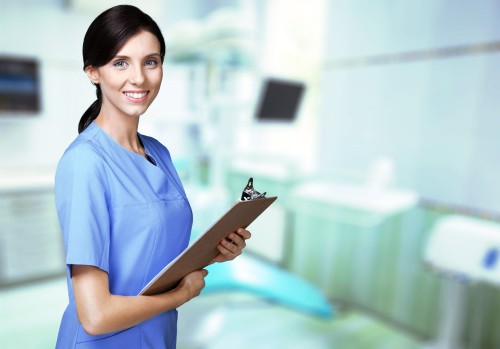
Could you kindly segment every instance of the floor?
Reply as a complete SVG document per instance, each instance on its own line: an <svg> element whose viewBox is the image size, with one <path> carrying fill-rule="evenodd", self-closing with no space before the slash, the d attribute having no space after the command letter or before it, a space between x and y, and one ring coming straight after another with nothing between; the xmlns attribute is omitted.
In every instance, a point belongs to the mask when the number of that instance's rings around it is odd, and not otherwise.
<svg viewBox="0 0 500 349"><path fill-rule="evenodd" d="M178 349L200 349L251 348L268 349L285 348L289 349L300 348L321 349L325 348L346 349L421 349L424 345L372 318L351 312L339 313L331 319L323 319L290 310L247 294L237 293L221 293L202 296L179 308L179 324ZM59 321L67 298L65 281L62 277L32 285L0 290L0 349L39 349L54 348Z"/></svg>

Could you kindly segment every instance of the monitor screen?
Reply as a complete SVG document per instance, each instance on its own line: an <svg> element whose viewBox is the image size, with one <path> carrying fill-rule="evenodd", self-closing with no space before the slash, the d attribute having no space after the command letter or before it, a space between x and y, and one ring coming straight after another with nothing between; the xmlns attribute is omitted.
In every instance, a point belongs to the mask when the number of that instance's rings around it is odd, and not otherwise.
<svg viewBox="0 0 500 349"><path fill-rule="evenodd" d="M274 79L268 79L264 81L263 87L258 106L256 116L257 120L285 121L290 122L295 120L305 88L304 84L300 82Z"/></svg>
<svg viewBox="0 0 500 349"><path fill-rule="evenodd" d="M33 59L0 56L0 113L7 112L40 112L40 107L38 62Z"/></svg>

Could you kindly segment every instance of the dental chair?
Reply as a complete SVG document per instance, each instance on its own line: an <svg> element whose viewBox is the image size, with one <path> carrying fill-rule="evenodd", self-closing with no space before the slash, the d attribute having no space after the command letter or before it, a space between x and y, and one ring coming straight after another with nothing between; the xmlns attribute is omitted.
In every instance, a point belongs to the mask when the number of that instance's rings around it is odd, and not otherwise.
<svg viewBox="0 0 500 349"><path fill-rule="evenodd" d="M208 294L223 291L241 291L250 293L272 302L303 312L322 317L329 317L333 315L332 306L320 290L307 281L246 250L241 256L230 262L213 264L207 267L209 273L206 279L206 286L201 294Z"/></svg>
<svg viewBox="0 0 500 349"><path fill-rule="evenodd" d="M487 283L500 286L500 224L458 215L452 215L440 219L431 230L424 254L424 263L432 270L442 277L440 320L438 330L437 340L428 346L428 349L462 349L463 345L461 336L466 315L466 291L468 286L474 283ZM480 338L478 334L481 327L480 322L475 329L470 348L480 348ZM482 304L477 304L475 310L481 319L483 309Z"/></svg>

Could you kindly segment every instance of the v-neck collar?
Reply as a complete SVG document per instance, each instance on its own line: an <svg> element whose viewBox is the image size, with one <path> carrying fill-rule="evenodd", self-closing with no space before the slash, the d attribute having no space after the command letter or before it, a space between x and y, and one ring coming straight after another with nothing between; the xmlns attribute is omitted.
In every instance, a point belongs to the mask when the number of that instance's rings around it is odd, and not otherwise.
<svg viewBox="0 0 500 349"><path fill-rule="evenodd" d="M107 140L116 147L121 149L132 156L138 157L146 161L150 165L157 167L158 163L156 159L151 155L143 139L141 134L137 131L137 136L140 143L144 149L146 157L139 154L126 148L120 144L114 139L100 126L97 123L93 122L87 127L93 127L97 129L99 133L102 133ZM153 161L149 161L148 157L149 158Z"/></svg>
<svg viewBox="0 0 500 349"><path fill-rule="evenodd" d="M156 164L151 163L150 161L143 156L127 149L114 140L106 131L94 122L92 122L88 127L91 132L93 127L95 134L102 133L105 140L112 146L120 150L121 152L126 154L135 161L139 161L143 164L139 164L147 173L156 173L168 179L177 189L181 196L185 197L185 193L181 185L177 184L176 176L171 172L175 170L166 164L160 165L161 161L151 153L154 152L153 147L150 148L148 143L147 137L137 132L138 137L144 148L146 155L152 158Z"/></svg>
<svg viewBox="0 0 500 349"><path fill-rule="evenodd" d="M137 133L138 139L140 143L144 150L146 159L149 162L153 165L157 167L158 165L158 163L156 159L151 155L146 146L144 140L143 142L142 135L139 133Z"/></svg>

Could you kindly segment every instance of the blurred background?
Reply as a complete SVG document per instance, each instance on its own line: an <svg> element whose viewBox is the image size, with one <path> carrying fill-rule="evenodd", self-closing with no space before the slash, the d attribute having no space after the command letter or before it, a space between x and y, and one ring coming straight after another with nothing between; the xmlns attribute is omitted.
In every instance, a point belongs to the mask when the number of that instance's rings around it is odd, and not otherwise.
<svg viewBox="0 0 500 349"><path fill-rule="evenodd" d="M194 233L204 230L239 197L250 176L257 190L280 199L249 228L253 233L246 254L277 274L286 273L307 283L327 299L334 315L320 316L313 310L283 303L283 296L268 297L279 286L292 296L296 289L271 275L266 292L256 292L252 284L230 284L222 291L205 293L180 309L178 348L450 348L500 348L500 265L500 201L499 112L500 108L500 1L426 1L278 0L140 0L123 2L136 5L156 19L166 38L167 51L162 88L155 102L141 119L140 132L157 138L170 149L194 210ZM76 137L79 118L95 98L93 89L82 70L81 47L86 29L99 12L122 2L112 0L0 0L0 39L0 348L53 348L67 297L63 246L54 205L53 181L56 165L66 147ZM252 267L241 272L252 274Z"/></svg>

